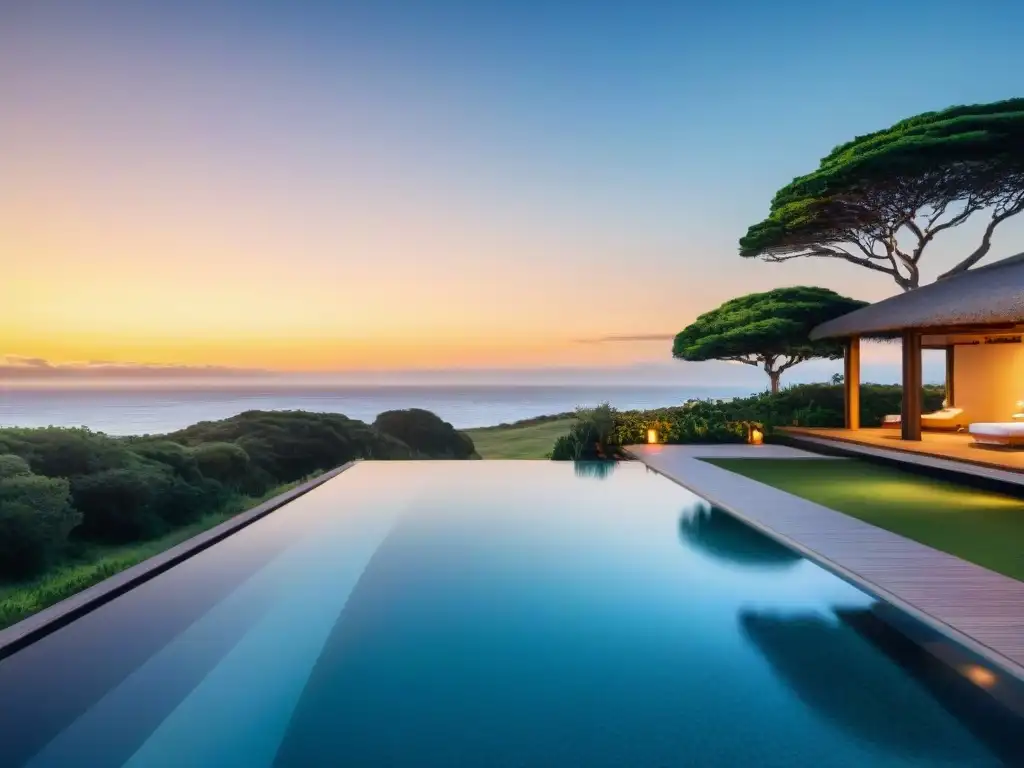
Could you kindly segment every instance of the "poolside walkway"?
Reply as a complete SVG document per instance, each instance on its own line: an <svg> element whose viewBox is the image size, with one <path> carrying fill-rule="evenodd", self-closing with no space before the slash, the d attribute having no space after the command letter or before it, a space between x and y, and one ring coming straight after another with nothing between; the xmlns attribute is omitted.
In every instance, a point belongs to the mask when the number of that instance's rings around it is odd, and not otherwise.
<svg viewBox="0 0 1024 768"><path fill-rule="evenodd" d="M654 470L796 550L818 564L905 611L983 657L1020 680L1024 680L1024 587L1023 583L841 513L707 463L699 458L827 458L794 448L774 445L753 446L637 445L626 448L628 453Z"/></svg>

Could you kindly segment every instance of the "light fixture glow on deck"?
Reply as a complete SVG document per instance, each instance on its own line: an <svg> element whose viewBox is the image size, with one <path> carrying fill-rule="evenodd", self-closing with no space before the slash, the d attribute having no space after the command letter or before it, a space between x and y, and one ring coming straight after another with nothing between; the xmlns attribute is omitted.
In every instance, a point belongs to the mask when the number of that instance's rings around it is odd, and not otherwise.
<svg viewBox="0 0 1024 768"><path fill-rule="evenodd" d="M763 443L763 432L757 428L753 428L750 433L749 442L754 445L759 445Z"/></svg>
<svg viewBox="0 0 1024 768"><path fill-rule="evenodd" d="M656 429L647 429L647 441L650 445L658 442L658 435Z"/></svg>

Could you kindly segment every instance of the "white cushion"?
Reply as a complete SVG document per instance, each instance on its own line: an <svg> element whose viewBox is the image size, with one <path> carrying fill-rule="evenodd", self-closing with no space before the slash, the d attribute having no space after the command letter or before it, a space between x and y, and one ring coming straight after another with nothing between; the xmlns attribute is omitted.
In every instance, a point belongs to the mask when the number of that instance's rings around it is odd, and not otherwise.
<svg viewBox="0 0 1024 768"><path fill-rule="evenodd" d="M1002 422L1004 423L973 423L969 425L969 433L977 435L1004 436L1024 436L1024 423Z"/></svg>
<svg viewBox="0 0 1024 768"><path fill-rule="evenodd" d="M951 419L963 413L963 409L957 408L947 408L928 414L924 414L922 418L943 419Z"/></svg>

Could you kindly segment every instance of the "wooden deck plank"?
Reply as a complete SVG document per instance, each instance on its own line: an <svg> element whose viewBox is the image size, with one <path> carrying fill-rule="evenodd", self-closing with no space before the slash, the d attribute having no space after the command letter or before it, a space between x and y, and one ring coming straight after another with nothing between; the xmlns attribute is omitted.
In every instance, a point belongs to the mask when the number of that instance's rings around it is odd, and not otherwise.
<svg viewBox="0 0 1024 768"><path fill-rule="evenodd" d="M891 603L990 661L1019 680L1024 680L1024 583L828 508L700 460L723 456L781 458L786 456L760 450L766 446L734 446L731 453L718 446L635 445L627 448L628 453L651 468L848 580L869 593Z"/></svg>
<svg viewBox="0 0 1024 768"><path fill-rule="evenodd" d="M1024 450L990 448L976 445L968 434L923 433L921 441L902 441L897 430L874 428L854 430L819 428L786 427L779 430L788 438L811 447L828 446L855 453L962 474L972 475L1011 485L1024 487Z"/></svg>

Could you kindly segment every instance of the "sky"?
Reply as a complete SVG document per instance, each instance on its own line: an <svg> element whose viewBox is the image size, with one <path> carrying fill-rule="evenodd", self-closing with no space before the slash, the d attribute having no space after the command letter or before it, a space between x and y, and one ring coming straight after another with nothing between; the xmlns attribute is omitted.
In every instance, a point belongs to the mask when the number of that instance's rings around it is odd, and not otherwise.
<svg viewBox="0 0 1024 768"><path fill-rule="evenodd" d="M770 264L738 257L736 240L767 214L772 194L840 143L922 111L1020 96L1024 4L1013 2L824 2L608 3L400 1L348 2L50 2L0 3L0 169L0 357L9 365L149 365L299 371L643 365L670 360L670 338L699 314L734 296L788 285L815 284L872 302L897 292L888 277L829 259ZM922 269L928 281L972 247L978 227L966 226L935 241ZM1024 216L999 229L991 259L1024 251ZM892 347L866 352L866 363L896 363ZM596 341L650 335L652 340Z"/></svg>

